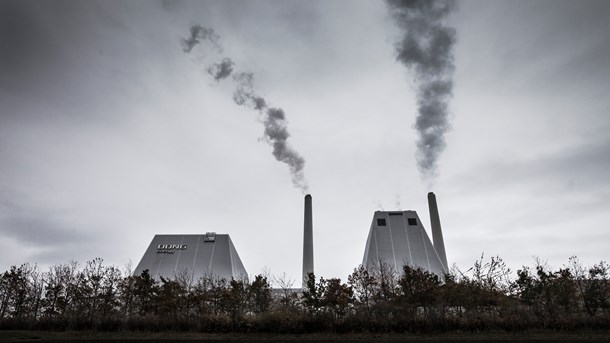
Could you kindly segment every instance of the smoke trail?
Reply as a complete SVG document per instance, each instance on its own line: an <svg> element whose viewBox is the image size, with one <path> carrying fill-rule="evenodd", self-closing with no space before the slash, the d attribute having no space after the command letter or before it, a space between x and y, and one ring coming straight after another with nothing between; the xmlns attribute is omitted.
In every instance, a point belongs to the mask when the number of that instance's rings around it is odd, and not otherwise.
<svg viewBox="0 0 610 343"><path fill-rule="evenodd" d="M232 79L236 86L233 95L233 100L237 105L249 107L264 115L263 123L264 127L264 139L273 149L272 153L276 160L287 164L289 168L293 185L301 190L304 194L308 192L308 187L304 173L305 159L286 142L290 136L284 111L280 108L269 108L265 99L257 94L254 89L254 75L249 72L234 72L235 63L229 58L225 58L219 63L214 63L206 70L217 82L233 75ZM182 40L184 52L190 53L194 46L204 40L208 40L220 50L219 36L211 29L196 25L191 28L191 37Z"/></svg>
<svg viewBox="0 0 610 343"><path fill-rule="evenodd" d="M237 85L233 94L233 98L236 104L250 107L265 115L263 122L265 129L264 131L265 139L273 148L273 155L275 159L288 165L290 170L293 185L303 191L303 193L307 193L308 189L304 174L305 159L296 151L290 147L287 141L290 135L287 129L287 124L284 111L280 108L269 108L265 99L255 93L253 86L253 73L240 72L234 75L233 78Z"/></svg>
<svg viewBox="0 0 610 343"><path fill-rule="evenodd" d="M207 72L214 77L215 80L218 81L227 77L230 76L233 71L234 62L230 58L225 58L219 63L215 63L207 68Z"/></svg>
<svg viewBox="0 0 610 343"><path fill-rule="evenodd" d="M233 95L233 99L237 105L242 105L249 106L259 111L263 111L267 107L265 99L255 94L253 88L253 74L245 72L239 72L233 76L233 80L235 81L237 85L234 91Z"/></svg>
<svg viewBox="0 0 610 343"><path fill-rule="evenodd" d="M267 111L267 116L264 122L265 128L265 135L273 148L273 154L276 160L286 163L289 167L293 184L297 187L304 191L302 192L307 194L307 184L304 177L304 173L305 159L297 152L288 145L287 140L289 136L286 126L285 116L283 110L278 108L269 108Z"/></svg>
<svg viewBox="0 0 610 343"><path fill-rule="evenodd" d="M209 28L205 28L200 25L195 25L190 28L190 37L180 40L183 47L183 52L190 53L195 46L203 41L209 41L213 46L219 50L223 50L222 49L219 43L219 35L216 34L213 29Z"/></svg>
<svg viewBox="0 0 610 343"><path fill-rule="evenodd" d="M446 145L444 134L451 128L448 119L448 103L452 95L452 77L454 69L453 59L453 47L456 40L456 34L455 30L442 24L443 19L455 9L455 3L450 0L386 0L395 23L403 30L403 36L400 42L395 44L398 60L415 74L415 80L417 87L417 94L418 114L416 120L415 127L418 133L416 158L418 163L418 168L423 177L431 182L437 174L438 160Z"/></svg>

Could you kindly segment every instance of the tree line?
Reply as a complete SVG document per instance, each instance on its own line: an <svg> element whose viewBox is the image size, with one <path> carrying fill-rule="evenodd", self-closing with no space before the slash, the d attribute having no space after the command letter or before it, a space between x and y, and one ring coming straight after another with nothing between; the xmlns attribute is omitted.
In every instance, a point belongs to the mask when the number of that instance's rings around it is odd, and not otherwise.
<svg viewBox="0 0 610 343"><path fill-rule="evenodd" d="M590 267L583 267L577 258L571 257L567 266L554 270L538 260L533 267L523 267L513 274L502 259L494 257L486 261L483 257L464 273L454 266L450 272L442 277L422 269L405 266L399 271L381 263L374 271L359 265L344 283L340 278L318 279L311 273L304 289L293 289L290 279L260 274L249 280L229 280L207 277L194 280L185 272L170 278L154 279L146 270L140 275L132 275L131 271L104 265L102 259L95 259L80 266L75 262L54 266L44 272L31 265L14 266L0 275L0 329L130 331L262 332L271 333L352 332L389 332L512 331L535 329L568 330L610 330L610 267L603 261Z"/></svg>

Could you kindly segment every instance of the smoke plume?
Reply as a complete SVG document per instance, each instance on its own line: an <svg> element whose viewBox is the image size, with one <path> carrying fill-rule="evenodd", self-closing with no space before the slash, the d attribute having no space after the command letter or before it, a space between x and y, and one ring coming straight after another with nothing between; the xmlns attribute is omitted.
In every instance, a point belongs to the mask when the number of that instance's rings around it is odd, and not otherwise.
<svg viewBox="0 0 610 343"><path fill-rule="evenodd" d="M268 107L267 101L254 91L254 75L250 72L234 71L235 64L231 58L225 58L219 63L213 63L206 70L217 82L231 77L235 87L233 94L233 99L236 104L254 109L264 116L262 122L264 126L264 139L273 149L272 153L276 160L287 164L289 168L293 185L301 190L305 194L309 190L304 173L305 159L286 142L290 136L284 111L280 108ZM191 28L191 37L182 40L183 49L185 53L190 53L194 47L202 41L207 40L220 50L223 50L219 42L220 37L211 29L196 25Z"/></svg>
<svg viewBox="0 0 610 343"><path fill-rule="evenodd" d="M225 58L219 63L215 63L211 65L211 66L207 68L207 72L212 76L213 76L216 81L219 81L231 75L233 71L234 62L230 58Z"/></svg>
<svg viewBox="0 0 610 343"><path fill-rule="evenodd" d="M415 128L418 132L416 157L421 175L430 182L437 175L438 159L446 147L445 134L450 128L448 120L448 102L452 96L454 63L453 49L456 39L456 33L454 29L443 25L442 20L455 9L455 3L450 0L386 0L393 18L397 25L402 29L403 33L401 40L395 44L397 54L396 58L414 74L417 91L418 114L416 119Z"/></svg>
<svg viewBox="0 0 610 343"><path fill-rule="evenodd" d="M209 28L205 28L200 25L195 25L190 28L190 37L180 40L183 47L183 52L190 53L193 48L202 41L206 41L213 45L216 49L222 50L219 41L220 37L215 33L213 29Z"/></svg>
<svg viewBox="0 0 610 343"><path fill-rule="evenodd" d="M233 76L236 86L233 95L233 99L236 104L243 106L247 106L258 111L264 115L263 123L265 128L264 133L265 140L273 147L273 155L275 159L288 165L290 170L293 185L306 193L308 188L304 173L305 159L296 151L290 147L287 141L290 135L287 129L287 124L284 111L280 108L268 107L266 100L255 92L253 86L254 79L252 73L240 72Z"/></svg>

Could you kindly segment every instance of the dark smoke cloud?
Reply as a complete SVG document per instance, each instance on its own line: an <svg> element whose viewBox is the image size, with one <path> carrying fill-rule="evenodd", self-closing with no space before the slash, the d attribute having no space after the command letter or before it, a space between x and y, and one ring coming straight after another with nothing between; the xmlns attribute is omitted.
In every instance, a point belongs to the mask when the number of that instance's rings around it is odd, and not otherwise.
<svg viewBox="0 0 610 343"><path fill-rule="evenodd" d="M216 81L219 81L230 76L233 71L233 67L235 63L229 58L225 58L219 63L215 63L206 69L208 73L213 76Z"/></svg>
<svg viewBox="0 0 610 343"><path fill-rule="evenodd" d="M297 152L288 145L287 141L289 134L283 110L279 108L269 108L266 112L267 115L264 121L265 131L265 136L270 144L273 148L273 154L276 159L288 165L290 169L293 184L307 193L307 185L305 181L304 174L305 159Z"/></svg>
<svg viewBox="0 0 610 343"><path fill-rule="evenodd" d="M442 20L456 8L455 3L449 0L387 0L392 17L403 32L402 40L395 44L398 60L414 73L417 90L418 115L416 119L415 127L418 133L416 158L418 163L418 167L422 176L430 181L437 175L438 160L446 145L444 134L451 128L448 119L448 103L452 95L454 63L453 49L456 39L455 29L442 25Z"/></svg>
<svg viewBox="0 0 610 343"><path fill-rule="evenodd" d="M263 123L264 127L264 139L273 149L272 153L276 160L287 164L289 168L293 185L307 194L308 188L304 173L305 159L286 142L290 136L284 111L280 108L268 107L266 100L254 91L254 75L250 72L234 72L235 63L229 58L225 58L219 63L213 63L206 71L217 81L225 79L232 75L232 79L235 84L233 99L237 105L249 107L264 115ZM186 53L190 53L194 46L204 40L208 40L221 51L219 36L211 29L196 25L191 28L191 37L181 40Z"/></svg>
<svg viewBox="0 0 610 343"><path fill-rule="evenodd" d="M200 25L195 25L190 28L190 37L180 40L183 47L183 51L189 54L195 46L203 41L206 41L216 48L220 50L222 49L219 43L219 35L216 34L213 29L209 28L205 28Z"/></svg>
<svg viewBox="0 0 610 343"><path fill-rule="evenodd" d="M244 106L249 106L256 110L263 111L267 108L267 105L265 99L259 96L254 92L253 87L253 74L248 72L240 72L235 74L233 78L237 85L235 89L233 94L233 98L236 104Z"/></svg>
<svg viewBox="0 0 610 343"><path fill-rule="evenodd" d="M280 108L269 108L265 99L255 93L253 86L254 78L252 73L240 72L234 75L233 79L236 83L236 88L233 94L233 98L236 104L250 107L265 115L263 122L265 128L264 133L265 140L273 147L273 155L275 159L288 165L290 170L293 185L306 193L308 189L304 174L305 159L299 153L289 146L287 141L290 135L287 129L286 117L284 111Z"/></svg>

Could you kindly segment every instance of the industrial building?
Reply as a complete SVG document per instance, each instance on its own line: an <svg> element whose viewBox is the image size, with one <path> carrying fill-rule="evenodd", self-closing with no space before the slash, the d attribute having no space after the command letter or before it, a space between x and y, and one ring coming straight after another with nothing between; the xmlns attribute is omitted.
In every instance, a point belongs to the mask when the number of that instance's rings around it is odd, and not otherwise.
<svg viewBox="0 0 610 343"><path fill-rule="evenodd" d="M148 270L151 276L156 279L165 278L173 278L184 274L196 280L202 277L223 278L227 280L236 279L247 279L248 275L231 239L228 234L217 234L213 232L209 232L203 235L199 234L183 235L175 234L155 235L149 246L134 272L135 275L140 275L144 270Z"/></svg>
<svg viewBox="0 0 610 343"><path fill-rule="evenodd" d="M416 211L378 211L374 213L367 240L362 264L369 270L378 270L381 265L388 265L400 274L404 265L422 268L441 276L448 272L448 266L435 193L428 193L428 200L433 241L431 241ZM134 273L137 276L147 269L154 279L165 278L174 278L185 273L195 280L204 277L231 279L247 279L248 275L229 235L209 232L204 235L155 235ZM304 200L304 226L303 245L302 288L306 287L308 274L314 272L313 231L312 197L308 193Z"/></svg>
<svg viewBox="0 0 610 343"><path fill-rule="evenodd" d="M404 265L422 268L441 276L448 271L447 261L435 194L429 192L428 199L433 240L434 244L430 239L416 211L375 211L367 240L362 264L369 270L378 270L382 264L389 266L399 273Z"/></svg>

